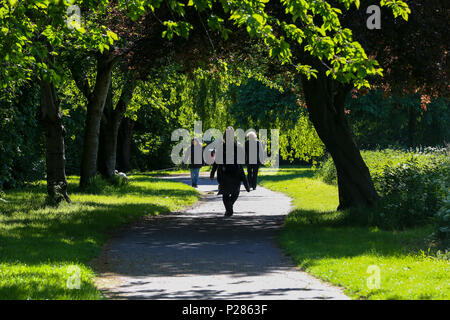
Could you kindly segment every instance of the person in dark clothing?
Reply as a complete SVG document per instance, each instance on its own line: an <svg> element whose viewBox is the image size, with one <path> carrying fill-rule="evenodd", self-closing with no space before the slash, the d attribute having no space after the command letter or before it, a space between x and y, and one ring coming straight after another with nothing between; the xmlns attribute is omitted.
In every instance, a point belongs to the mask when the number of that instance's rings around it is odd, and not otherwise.
<svg viewBox="0 0 450 320"><path fill-rule="evenodd" d="M257 140L257 135L253 132L249 132L247 135L248 140L245 143L245 161L247 168L248 180L249 186L255 190L257 185L258 174L259 168L263 163L262 154L263 148L260 141Z"/></svg>
<svg viewBox="0 0 450 320"><path fill-rule="evenodd" d="M223 143L216 152L216 160L214 163L210 176L211 180L214 179L214 175L217 170L218 174L218 181L220 176L219 192L222 192L222 198L226 211L225 216L233 216L233 206L239 196L241 183L242 182L247 191L250 192L246 176L242 165L238 163L237 158L238 149L241 148L234 140L234 130L227 128L226 134L233 134L233 140L234 156L229 162L226 156L226 147L225 138Z"/></svg>
<svg viewBox="0 0 450 320"><path fill-rule="evenodd" d="M221 195L222 193L221 187L222 179L222 172L221 170L217 170L218 164L217 166L215 159L214 162L212 164L212 169L210 175L212 175L212 177L214 177L216 170L217 172L217 177L218 187L218 191L217 195ZM215 154L215 151L214 152Z"/></svg>
<svg viewBox="0 0 450 320"><path fill-rule="evenodd" d="M188 149L185 154L184 162L189 164L190 171L191 177L192 187L197 188L198 186L199 171L202 166L203 162L202 157L202 147L198 139L195 138L191 140L191 145ZM197 155L194 154L197 153Z"/></svg>

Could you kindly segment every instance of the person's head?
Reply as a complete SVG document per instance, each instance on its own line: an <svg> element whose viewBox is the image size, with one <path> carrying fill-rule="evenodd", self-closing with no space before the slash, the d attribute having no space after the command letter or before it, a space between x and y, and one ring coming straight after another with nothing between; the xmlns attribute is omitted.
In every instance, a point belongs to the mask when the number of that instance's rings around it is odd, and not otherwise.
<svg viewBox="0 0 450 320"><path fill-rule="evenodd" d="M232 126L228 126L225 131L223 135L223 141L226 142L226 139L227 135L228 135L234 139L234 128Z"/></svg>
<svg viewBox="0 0 450 320"><path fill-rule="evenodd" d="M199 142L197 138L193 138L191 141L191 145L198 145L199 143Z"/></svg>
<svg viewBox="0 0 450 320"><path fill-rule="evenodd" d="M257 138L257 136L255 132L253 131L251 131L247 133L247 138L250 140L256 140Z"/></svg>

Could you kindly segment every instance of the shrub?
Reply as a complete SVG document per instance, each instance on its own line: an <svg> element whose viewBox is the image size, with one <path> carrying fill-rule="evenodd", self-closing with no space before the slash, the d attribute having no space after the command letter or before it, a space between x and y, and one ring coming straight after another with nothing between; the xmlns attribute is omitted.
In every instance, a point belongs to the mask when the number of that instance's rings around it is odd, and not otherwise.
<svg viewBox="0 0 450 320"><path fill-rule="evenodd" d="M14 188L23 187L25 183L38 180L44 178L45 168L45 153L43 135L38 121L39 91L39 87L29 85L19 89L14 97L6 99L0 101L0 189L6 190Z"/></svg>
<svg viewBox="0 0 450 320"><path fill-rule="evenodd" d="M91 179L89 185L80 190L81 192L89 194L108 194L113 192L117 192L120 190L126 192L126 187L129 183L129 181L125 174L120 172L116 172L112 177L107 179L102 177L99 173Z"/></svg>
<svg viewBox="0 0 450 320"><path fill-rule="evenodd" d="M97 174L97 175L91 178L90 181L89 185L88 185L80 190L84 193L91 194L104 194L109 192L107 191L112 191L109 189L113 186L112 185L108 180L104 179L101 175Z"/></svg>
<svg viewBox="0 0 450 320"><path fill-rule="evenodd" d="M435 158L428 162L413 156L411 158L402 163L395 165L386 165L381 173L374 175L374 180L375 186L382 199L375 212L379 212L379 217L375 216L376 224L382 227L395 228L403 228L421 224L431 223L435 215L440 209L444 201L449 183L449 161L445 161L441 158Z"/></svg>
<svg viewBox="0 0 450 320"><path fill-rule="evenodd" d="M434 218L435 228L435 232L433 235L433 237L440 241L444 248L450 248L450 191L447 189L447 195L441 207L435 215Z"/></svg>
<svg viewBox="0 0 450 320"><path fill-rule="evenodd" d="M447 149L426 148L421 150L407 152L399 150L363 151L362 155L368 167L374 182L375 187L382 200L371 210L351 210L348 214L348 220L355 222L367 224L389 229L401 229L417 225L437 222L437 214L444 207L450 183L450 163ZM336 170L332 161L329 159L319 167L318 174L327 183L336 183ZM447 229L439 224L439 228Z"/></svg>
<svg viewBox="0 0 450 320"><path fill-rule="evenodd" d="M316 175L320 178L325 182L329 184L337 184L337 175L336 168L332 159L329 155L326 160L321 163L316 172Z"/></svg>

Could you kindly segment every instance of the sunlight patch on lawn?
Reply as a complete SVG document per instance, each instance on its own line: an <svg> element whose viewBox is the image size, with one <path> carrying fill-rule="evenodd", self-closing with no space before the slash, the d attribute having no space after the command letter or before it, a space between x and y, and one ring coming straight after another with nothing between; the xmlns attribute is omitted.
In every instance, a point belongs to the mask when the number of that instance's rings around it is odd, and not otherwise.
<svg viewBox="0 0 450 320"><path fill-rule="evenodd" d="M155 215L165 212L178 210L183 207L194 204L199 198L198 192L185 184L169 181L164 181L141 175L130 176L130 181L128 185L117 187L104 185L92 194L77 191L78 177L68 177L69 188L72 204L62 204L57 207L43 207L45 196L45 183L41 182L22 190L12 190L6 193L6 202L0 203L0 272L0 299L99 299L101 295L94 285L94 272L89 265L90 261L100 253L101 245L107 240L109 231L146 215ZM80 268L81 289L67 289L67 281L71 274L68 269L71 265Z"/></svg>
<svg viewBox="0 0 450 320"><path fill-rule="evenodd" d="M426 251L424 239L432 232L429 226L399 231L388 231L370 227L357 227L341 223L346 213L336 211L338 204L337 186L329 185L315 178L313 169L297 167L281 169L279 175L261 176L261 184L270 189L284 193L293 198L294 208L287 218L279 238L279 242L287 254L291 255L299 267L324 280L344 288L344 292L353 298L376 299L450 299L450 262L420 254L422 249ZM367 280L372 275L368 271L368 266L377 266L380 271L380 285L378 289L368 287Z"/></svg>

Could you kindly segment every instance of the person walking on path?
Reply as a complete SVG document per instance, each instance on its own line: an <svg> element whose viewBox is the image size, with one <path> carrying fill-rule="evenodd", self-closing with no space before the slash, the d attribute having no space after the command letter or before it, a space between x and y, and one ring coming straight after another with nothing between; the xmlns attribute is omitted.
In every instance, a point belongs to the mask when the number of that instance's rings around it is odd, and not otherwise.
<svg viewBox="0 0 450 320"><path fill-rule="evenodd" d="M222 194L221 185L222 181L222 177L221 170L217 171L218 166L214 164L216 164L215 158L216 152L217 151L213 150L212 153L214 153L214 160L211 164L212 168L210 175L212 175L212 177L214 177L216 170L217 172L218 192L217 195L221 195Z"/></svg>
<svg viewBox="0 0 450 320"><path fill-rule="evenodd" d="M245 161L247 168L248 180L249 186L255 190L257 185L258 173L260 165L262 165L264 161L263 158L263 148L261 142L257 140L257 136L255 132L251 131L247 135L248 140L245 143Z"/></svg>
<svg viewBox="0 0 450 320"><path fill-rule="evenodd" d="M219 192L222 192L222 198L225 208L225 217L233 216L233 206L239 196L241 183L242 182L248 193L250 190L242 164L238 163L238 151L240 147L234 139L234 131L232 127L228 127L224 135L224 140L222 144L218 149L216 153L216 161L214 162L210 177L213 181L215 172L218 171L218 177L220 171L221 180ZM227 158L226 154L227 146L227 134L229 143L233 143L234 155Z"/></svg>
<svg viewBox="0 0 450 320"><path fill-rule="evenodd" d="M190 172L192 184L192 187L197 188L198 186L199 171L202 166L203 162L202 157L202 147L198 139L195 138L191 140L191 146L187 150L185 154L184 161L185 163L189 163Z"/></svg>

